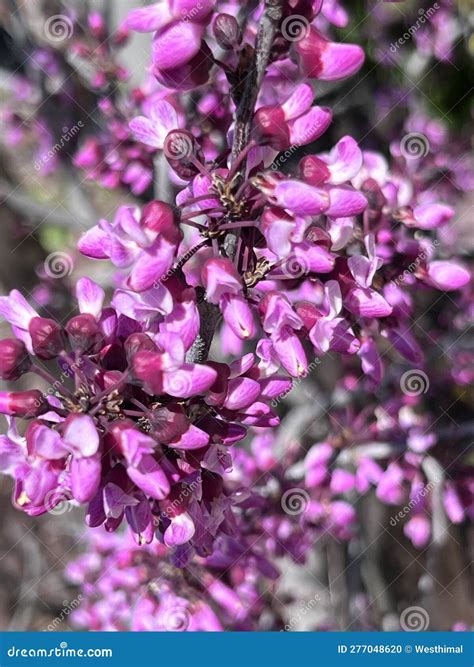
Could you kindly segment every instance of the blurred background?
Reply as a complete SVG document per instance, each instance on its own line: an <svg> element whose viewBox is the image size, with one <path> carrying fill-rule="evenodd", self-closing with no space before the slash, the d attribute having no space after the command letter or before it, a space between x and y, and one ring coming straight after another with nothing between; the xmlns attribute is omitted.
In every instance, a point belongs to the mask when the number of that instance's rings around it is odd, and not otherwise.
<svg viewBox="0 0 474 667"><path fill-rule="evenodd" d="M111 289L114 275L106 263L93 263L80 256L75 248L78 237L101 218L112 219L116 208L125 202L142 204L154 196L169 197L173 186L160 184L158 193L148 175L161 170L150 149L138 148L128 134L128 120L135 115L146 85L151 35L126 35L122 23L129 9L138 4L132 0L96 1L0 0L0 293L19 288L41 314L63 320L71 314L73 282L84 274ZM339 39L362 44L368 59L353 81L317 85L317 103L334 108L335 121L316 148L324 151L347 133L357 138L363 148L390 155L391 143L414 131L430 139L431 153L438 157L436 176L440 195L456 207L456 218L443 240L452 253L469 261L474 245L472 173L470 166L470 123L472 107L473 4L469 0L437 3L345 1L351 17L348 26L334 29ZM403 606L420 605L429 611L432 629L449 629L474 623L472 564L474 532L468 517L449 525L427 549L417 550L403 532L403 521L389 526L396 509L383 504L370 492L356 501L360 527L358 538L346 545L329 540L318 543L305 569L286 561L277 589L278 607L271 612L294 630L390 628ZM69 504L35 519L12 508L10 478L0 476L0 628L14 630L70 629L70 613L79 606L82 593L64 573L69 563L89 548L83 512ZM328 401L343 409L344 399L336 391L340 371L335 358L327 357L278 407L285 426L285 441L305 439L305 446L323 439L334 424L321 407ZM472 385L461 392L457 383L439 389L439 400L432 407L441 439L458 438L463 473L472 469L474 425ZM467 317L460 328L447 332L471 362L474 344ZM441 312L453 322L457 312L446 296L434 309L426 306L420 328L429 332L432 317ZM372 397L354 392L355 413L373 409ZM88 18L97 9L104 16L105 27L95 31ZM452 361L438 354L431 363L442 365ZM0 337L9 336L9 326L1 322ZM289 159L289 167L301 157L297 150Z"/></svg>

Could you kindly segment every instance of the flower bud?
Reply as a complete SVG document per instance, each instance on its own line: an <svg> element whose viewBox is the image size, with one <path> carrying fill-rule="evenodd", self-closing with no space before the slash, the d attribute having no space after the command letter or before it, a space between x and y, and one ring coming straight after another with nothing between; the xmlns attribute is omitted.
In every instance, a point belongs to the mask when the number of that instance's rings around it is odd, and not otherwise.
<svg viewBox="0 0 474 667"><path fill-rule="evenodd" d="M22 392L0 392L0 413L16 417L29 418L35 417L42 414L48 410L48 404L43 395L39 390L30 390Z"/></svg>
<svg viewBox="0 0 474 667"><path fill-rule="evenodd" d="M30 320L29 330L32 340L32 345L34 353L38 358L46 360L55 358L64 348L64 341L61 327L53 319L39 317L35 317Z"/></svg>
<svg viewBox="0 0 474 667"><path fill-rule="evenodd" d="M124 347L129 363L136 353L140 351L145 350L157 351L156 345L151 338L147 335L143 333L133 333L125 340Z"/></svg>
<svg viewBox="0 0 474 667"><path fill-rule="evenodd" d="M171 69L161 69L156 66L152 69L153 74L163 86L180 90L189 90L205 84L208 79L210 69L213 63L212 54L207 44L203 41L197 54L190 60L186 63Z"/></svg>
<svg viewBox="0 0 474 667"><path fill-rule="evenodd" d="M23 342L16 339L4 339L0 341L0 379L5 380L16 380L29 370L31 364L31 360Z"/></svg>
<svg viewBox="0 0 474 667"><path fill-rule="evenodd" d="M168 204L157 200L153 200L145 205L143 209L140 221L140 225L155 239L159 234L164 236L169 241L175 243L179 243L181 239L181 234L179 229L175 222L173 210Z"/></svg>
<svg viewBox="0 0 474 667"><path fill-rule="evenodd" d="M300 173L303 180L313 186L318 187L322 185L330 179L331 175L326 163L315 155L307 155L300 161L299 166Z"/></svg>
<svg viewBox="0 0 474 667"><path fill-rule="evenodd" d="M94 346L101 336L98 325L94 317L90 314L82 314L70 319L65 328L67 332L72 349L76 350L88 350Z"/></svg>
<svg viewBox="0 0 474 667"><path fill-rule="evenodd" d="M242 33L239 24L235 17L225 13L217 14L213 27L214 36L220 47L226 50L231 49L239 45L242 39Z"/></svg>
<svg viewBox="0 0 474 667"><path fill-rule="evenodd" d="M194 161L198 158L199 147L194 136L189 132L185 130L172 130L167 135L164 142L164 153L170 165L180 178L187 180L192 179L200 172Z"/></svg>
<svg viewBox="0 0 474 667"><path fill-rule="evenodd" d="M276 150L282 150L291 145L289 129L286 122L284 110L278 106L266 106L259 109L255 114L254 123L255 130L259 138L265 140Z"/></svg>

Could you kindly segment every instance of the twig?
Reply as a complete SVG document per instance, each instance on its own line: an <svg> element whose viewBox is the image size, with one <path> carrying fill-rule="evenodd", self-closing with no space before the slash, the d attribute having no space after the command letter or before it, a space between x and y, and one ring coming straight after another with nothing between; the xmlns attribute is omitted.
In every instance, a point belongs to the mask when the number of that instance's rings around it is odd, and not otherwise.
<svg viewBox="0 0 474 667"><path fill-rule="evenodd" d="M232 157L235 161L241 152L248 145L256 101L270 57L271 49L282 15L283 0L265 0L265 9L260 23L256 42L254 59L246 78L242 96L236 110L234 136L232 151ZM187 355L187 361L202 363L206 360L220 315L218 307L207 302L203 293L198 301L198 307L200 318L200 332L195 342ZM236 228L226 234L222 247L225 255L231 259L235 257L240 230ZM245 172L245 159L240 168L239 175Z"/></svg>
<svg viewBox="0 0 474 667"><path fill-rule="evenodd" d="M232 161L237 160L241 152L245 149L249 142L255 106L266 69L270 59L271 50L282 16L283 0L265 0L265 5L256 40L254 60L246 77L243 93L236 110L234 136L232 150ZM225 254L229 259L234 259L237 248L237 242L240 231L237 229L227 232L222 246ZM237 186L245 171L246 160L243 160L238 172L239 176L236 180Z"/></svg>

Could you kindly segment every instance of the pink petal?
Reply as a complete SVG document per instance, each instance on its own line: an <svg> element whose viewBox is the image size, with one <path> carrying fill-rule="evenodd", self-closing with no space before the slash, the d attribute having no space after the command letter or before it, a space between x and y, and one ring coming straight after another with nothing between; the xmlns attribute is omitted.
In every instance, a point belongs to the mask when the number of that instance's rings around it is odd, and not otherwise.
<svg viewBox="0 0 474 667"><path fill-rule="evenodd" d="M306 356L302 345L299 339L289 327L283 327L276 335L272 336L272 341L274 349L282 365L288 373L294 377L298 377L306 375L308 367Z"/></svg>
<svg viewBox="0 0 474 667"><path fill-rule="evenodd" d="M349 186L337 186L328 188L330 204L325 214L333 218L344 217L348 217L362 213L367 206L367 199L362 193Z"/></svg>
<svg viewBox="0 0 474 667"><path fill-rule="evenodd" d="M151 251L143 251L132 269L128 282L131 289L140 292L144 291L154 286L154 284L164 280L173 262L175 253L175 245L169 243L161 236Z"/></svg>
<svg viewBox="0 0 474 667"><path fill-rule="evenodd" d="M129 122L129 126L137 140L147 145L155 148L162 149L165 135L163 136L162 129L158 126L149 118L143 116L139 116L134 118Z"/></svg>
<svg viewBox="0 0 474 667"><path fill-rule="evenodd" d="M293 250L295 258L303 269L311 272L320 273L328 273L333 270L335 262L334 257L324 247L305 241L295 245Z"/></svg>
<svg viewBox="0 0 474 667"><path fill-rule="evenodd" d="M432 203L418 206L414 208L413 213L415 220L414 226L420 229L424 229L426 230L438 228L448 223L454 215L454 210L449 206L439 203Z"/></svg>
<svg viewBox="0 0 474 667"><path fill-rule="evenodd" d="M173 23L154 37L152 48L152 57L154 65L161 70L168 70L178 68L190 62L195 55L200 51L203 27L196 23L183 21Z"/></svg>
<svg viewBox="0 0 474 667"><path fill-rule="evenodd" d="M322 135L328 128L332 120L332 113L329 108L324 107L314 106L306 113L290 123L290 143L297 146L305 145L311 143Z"/></svg>
<svg viewBox="0 0 474 667"><path fill-rule="evenodd" d="M154 535L154 530L153 517L148 499L145 499L137 504L128 504L125 509L125 513L127 520L134 535L134 538L138 545L148 544L152 542Z"/></svg>
<svg viewBox="0 0 474 667"><path fill-rule="evenodd" d="M233 263L227 259L212 258L205 262L201 274L203 284L206 289L206 296L208 301L215 304L219 303L221 296L228 293L237 294L242 291L242 285L240 277Z"/></svg>
<svg viewBox="0 0 474 667"><path fill-rule="evenodd" d="M174 397L187 398L191 396L202 394L210 389L217 377L217 372L209 366L196 364L185 364L177 370L169 373L165 372L163 375L163 385L164 391Z"/></svg>
<svg viewBox="0 0 474 667"><path fill-rule="evenodd" d="M129 466L127 470L128 475L133 482L146 494L158 500L166 498L170 490L170 485L166 475L161 467L152 455L143 455L137 467Z"/></svg>
<svg viewBox="0 0 474 667"><path fill-rule="evenodd" d="M439 289L448 291L462 288L470 282L470 275L469 271L454 262L448 261L432 261L428 267L428 275L432 284Z"/></svg>
<svg viewBox="0 0 474 667"><path fill-rule="evenodd" d="M349 293L345 299L345 305L348 310L354 314L363 317L386 317L391 314L393 309L383 297L377 292L369 288L355 287Z"/></svg>
<svg viewBox="0 0 474 667"><path fill-rule="evenodd" d="M87 231L78 241L78 249L86 256L96 259L105 259L109 257L107 251L109 240L109 235L98 226L96 225Z"/></svg>
<svg viewBox="0 0 474 667"><path fill-rule="evenodd" d="M423 358L423 352L416 340L408 330L402 329L389 329L386 336L391 343L401 355L402 355L409 361L413 363L419 363Z"/></svg>
<svg viewBox="0 0 474 667"><path fill-rule="evenodd" d="M179 128L180 124L179 125L178 115L174 106L165 100L158 100L150 106L149 113L150 117L155 124L161 128L162 128L163 140L171 130Z"/></svg>
<svg viewBox="0 0 474 667"><path fill-rule="evenodd" d="M303 38L294 44L296 52L299 56L302 68L305 74L311 78L329 81L341 79L354 74L362 65L364 61L364 52L359 46L351 44L330 42L312 25Z"/></svg>
<svg viewBox="0 0 474 667"><path fill-rule="evenodd" d="M155 32L164 26L172 18L168 8L168 3L158 2L146 7L137 8L130 11L126 19L126 26L132 30L139 32Z"/></svg>
<svg viewBox="0 0 474 667"><path fill-rule="evenodd" d="M66 426L63 433L64 441L76 456L90 457L98 451L99 445L99 436L92 418L86 415L72 415L66 421Z"/></svg>
<svg viewBox="0 0 474 667"><path fill-rule="evenodd" d="M170 524L164 534L164 541L166 545L170 547L184 544L192 538L195 532L195 526L193 521L187 512L185 512L172 519Z"/></svg>
<svg viewBox="0 0 474 667"><path fill-rule="evenodd" d="M12 290L8 296L0 297L0 313L12 326L27 330L31 319L39 316L36 312L29 304L23 296L18 290Z"/></svg>
<svg viewBox="0 0 474 667"><path fill-rule="evenodd" d="M210 436L201 429L191 424L188 430L183 433L178 439L167 443L167 446L179 449L188 450L199 449L207 445L210 440Z"/></svg>
<svg viewBox="0 0 474 667"><path fill-rule="evenodd" d="M361 364L363 372L374 380L378 384L381 380L383 372L383 368L380 356L378 352L377 347L373 339L369 337L363 341L357 353L361 360Z"/></svg>
<svg viewBox="0 0 474 667"><path fill-rule="evenodd" d="M70 453L64 445L58 432L51 429L41 424L34 429L28 439L28 443L31 453L40 455L42 457L49 460L57 460L65 457Z"/></svg>
<svg viewBox="0 0 474 667"><path fill-rule="evenodd" d="M354 229L354 219L350 217L338 217L340 218L332 219L328 218L327 229L330 235L332 243L331 249L334 251L338 251L345 247L353 235Z"/></svg>
<svg viewBox="0 0 474 667"><path fill-rule="evenodd" d="M105 296L105 293L103 289L93 281L88 278L84 277L79 279L76 285L76 295L78 302L79 309L81 313L88 313L98 318L101 313Z"/></svg>
<svg viewBox="0 0 474 667"><path fill-rule="evenodd" d="M241 378L237 378L229 381L228 385L226 398L223 406L230 410L239 410L247 407L253 404L259 396L261 391L260 385L257 381L245 377Z"/></svg>
<svg viewBox="0 0 474 667"><path fill-rule="evenodd" d="M403 530L406 536L410 539L414 546L416 548L420 549L426 546L429 540L431 533L431 524L428 518L422 514L413 517L405 524Z"/></svg>
<svg viewBox="0 0 474 667"><path fill-rule="evenodd" d="M304 83L297 86L297 87L292 94L281 106L283 110L285 119L287 121L297 118L310 109L313 101L314 93L311 87L307 84Z"/></svg>
<svg viewBox="0 0 474 667"><path fill-rule="evenodd" d="M243 296L234 294L225 294L221 297L220 304L224 319L235 335L242 340L246 340L252 338L255 334L256 329L253 315L247 301Z"/></svg>
<svg viewBox="0 0 474 667"><path fill-rule="evenodd" d="M275 187L274 196L279 205L297 215L317 215L325 211L330 205L329 195L324 191L313 187L307 184L294 180L287 180L280 183Z"/></svg>
<svg viewBox="0 0 474 667"><path fill-rule="evenodd" d="M0 435L0 471L6 475L13 475L17 466L25 463L26 457L26 452L23 447L9 439L6 435Z"/></svg>
<svg viewBox="0 0 474 667"><path fill-rule="evenodd" d="M163 322L160 326L160 332L171 332L179 334L186 350L190 348L195 340L199 332L199 316L195 302L191 301L187 301L180 303L175 303L172 311L165 318Z"/></svg>
<svg viewBox="0 0 474 667"><path fill-rule="evenodd" d="M71 488L73 496L79 503L83 503L91 501L95 496L100 484L101 474L101 463L100 456L89 456L80 458L74 457L71 462Z"/></svg>
<svg viewBox="0 0 474 667"><path fill-rule="evenodd" d="M357 175L361 168L363 163L363 158L362 153L356 141L351 136L346 136L341 139L327 156L321 156L322 159L327 162L331 177L331 183L335 185L349 181Z"/></svg>

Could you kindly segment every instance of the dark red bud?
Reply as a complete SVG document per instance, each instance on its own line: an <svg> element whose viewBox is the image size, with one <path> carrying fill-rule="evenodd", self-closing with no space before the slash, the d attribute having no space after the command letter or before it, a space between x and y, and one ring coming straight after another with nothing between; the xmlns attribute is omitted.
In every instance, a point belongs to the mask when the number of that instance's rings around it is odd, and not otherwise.
<svg viewBox="0 0 474 667"><path fill-rule="evenodd" d="M126 419L113 421L104 437L104 446L106 451L114 450L121 453L121 434L122 430L133 429L136 424L129 419L127 417Z"/></svg>
<svg viewBox="0 0 474 667"><path fill-rule="evenodd" d="M323 185L330 177L329 169L324 161L313 155L307 155L299 162L299 168L302 179L311 185L317 187Z"/></svg>
<svg viewBox="0 0 474 667"><path fill-rule="evenodd" d="M29 330L32 340L33 351L38 358L47 360L55 358L63 350L65 345L63 336L62 329L54 320L47 318L35 317L30 321Z"/></svg>
<svg viewBox="0 0 474 667"><path fill-rule="evenodd" d="M141 333L134 333L129 336L125 341L124 346L128 361L131 361L136 353L143 350L156 351L156 346L152 339L148 335Z"/></svg>
<svg viewBox="0 0 474 667"><path fill-rule="evenodd" d="M124 371L127 367L127 359L123 347L117 343L112 343L103 348L100 353L100 361L103 368L110 371Z"/></svg>
<svg viewBox="0 0 474 667"><path fill-rule="evenodd" d="M90 314L81 314L70 319L65 328L66 329L71 347L75 350L81 350L86 351L93 347L98 340L100 339L101 335L98 325L94 317Z"/></svg>
<svg viewBox="0 0 474 667"><path fill-rule="evenodd" d="M32 390L21 392L0 392L0 413L22 418L30 418L38 416L48 410L49 406L42 393L38 390Z"/></svg>
<svg viewBox="0 0 474 667"><path fill-rule="evenodd" d="M164 153L170 165L177 174L185 180L191 180L199 173L199 169L196 163L202 156L200 153L199 146L194 136L191 132L184 130L172 130L167 135L164 142Z"/></svg>
<svg viewBox="0 0 474 667"><path fill-rule="evenodd" d="M277 106L272 107L268 106L259 109L256 113L254 119L254 125L257 136L264 140L277 150L282 150L286 148L290 145L290 140L289 129L285 119L284 111L281 107Z"/></svg>
<svg viewBox="0 0 474 667"><path fill-rule="evenodd" d="M228 14L222 13L217 15L213 27L214 36L220 47L226 50L231 49L239 45L242 39L242 32L238 23L235 17Z"/></svg>
<svg viewBox="0 0 474 667"><path fill-rule="evenodd" d="M311 329L322 314L313 304L306 302L300 302L295 307L296 312L303 321L307 330Z"/></svg>
<svg viewBox="0 0 474 667"><path fill-rule="evenodd" d="M133 376L145 384L148 390L158 394L162 392L162 373L163 367L162 354L147 350L143 350L136 353L133 358Z"/></svg>
<svg viewBox="0 0 474 667"><path fill-rule="evenodd" d="M166 517L170 519L180 515L187 510L190 502L193 498L193 489L192 485L184 483L176 483L171 488L168 497L158 503L162 514ZM198 486L196 483L196 489Z"/></svg>
<svg viewBox="0 0 474 667"><path fill-rule="evenodd" d="M17 379L30 369L31 361L26 348L22 341L15 339L4 339L0 341L0 379L12 381Z"/></svg>
<svg viewBox="0 0 474 667"><path fill-rule="evenodd" d="M146 204L142 212L140 223L145 229L156 234L161 234L168 240L173 243L179 243L182 235L177 224L176 224L173 210L167 203L155 200Z"/></svg>
<svg viewBox="0 0 474 667"><path fill-rule="evenodd" d="M215 498L219 497L223 490L223 481L221 476L217 474L207 470L202 470L202 493L203 499L207 500L212 502Z"/></svg>
<svg viewBox="0 0 474 667"><path fill-rule="evenodd" d="M212 53L205 41L202 41L200 49L196 55L189 61L181 66L172 69L162 70L156 67L152 69L154 75L160 83L169 88L175 88L181 90L189 90L205 84L208 80L209 76L209 72L213 64L213 58Z"/></svg>

